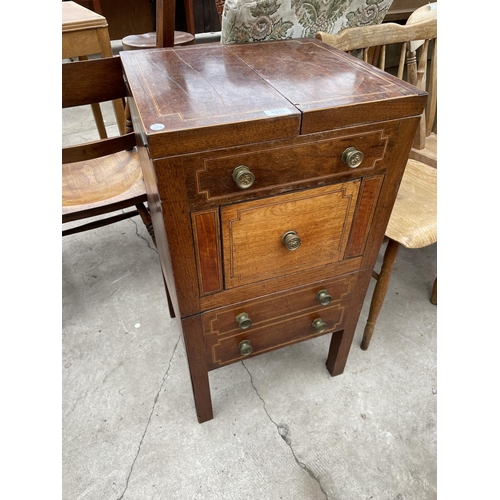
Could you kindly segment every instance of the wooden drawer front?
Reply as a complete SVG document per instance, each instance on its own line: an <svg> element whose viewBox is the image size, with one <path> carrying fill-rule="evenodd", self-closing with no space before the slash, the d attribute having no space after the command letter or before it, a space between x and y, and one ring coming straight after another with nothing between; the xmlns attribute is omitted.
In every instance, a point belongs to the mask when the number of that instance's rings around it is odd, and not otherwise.
<svg viewBox="0 0 500 500"><path fill-rule="evenodd" d="M292 291L278 293L206 313L202 316L202 320L207 352L208 365L213 368L245 358L240 352L238 345L242 340L249 340L253 349L251 356L322 334L342 329L345 321L346 309L349 305L358 274L353 272L340 278L298 288ZM247 313L253 324L243 331L236 321L236 317L242 313ZM333 300L327 305L322 306L316 296L320 290L326 290ZM326 331L319 333L315 330L311 322L320 317L327 325Z"/></svg>
<svg viewBox="0 0 500 500"><path fill-rule="evenodd" d="M238 196L278 187L288 187L308 181L326 181L337 176L355 173L360 176L379 169L383 166L380 162L385 155L387 143L387 130L379 129L371 132L350 133L344 137L319 140L314 142L286 144L280 147L260 145L258 149L250 152L235 154L225 153L218 157L203 160L203 167L195 170L196 196L202 196L205 201L214 201L233 196ZM242 165L247 166L255 177L254 185L247 189L239 189L232 177L234 169ZM364 158L360 166L354 169L341 162L341 156L345 149L352 146L364 153Z"/></svg>
<svg viewBox="0 0 500 500"><path fill-rule="evenodd" d="M343 256L350 232L360 184L359 180L289 194L222 207L221 211L225 280L226 289L297 272L339 261ZM295 250L287 250L282 240L283 236L290 231L295 231L301 241L301 245Z"/></svg>

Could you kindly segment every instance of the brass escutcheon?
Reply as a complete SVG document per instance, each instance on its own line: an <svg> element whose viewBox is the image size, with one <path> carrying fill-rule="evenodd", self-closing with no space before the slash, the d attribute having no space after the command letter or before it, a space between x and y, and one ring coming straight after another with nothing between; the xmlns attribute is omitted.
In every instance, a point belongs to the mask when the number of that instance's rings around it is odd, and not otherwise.
<svg viewBox="0 0 500 500"><path fill-rule="evenodd" d="M327 324L320 318L316 318L312 323L312 325L317 332L320 333L324 332L327 328Z"/></svg>
<svg viewBox="0 0 500 500"><path fill-rule="evenodd" d="M252 353L253 349L251 345L249 340L242 340L238 345L239 351L242 356L246 356Z"/></svg>
<svg viewBox="0 0 500 500"><path fill-rule="evenodd" d="M254 184L255 178L254 174L250 171L249 167L244 165L240 165L233 170L232 177L235 182L240 189L248 189Z"/></svg>
<svg viewBox="0 0 500 500"><path fill-rule="evenodd" d="M282 241L284 244L287 250L292 251L297 250L298 248L301 244L301 239L300 239L295 231L287 231L282 237Z"/></svg>
<svg viewBox="0 0 500 500"><path fill-rule="evenodd" d="M349 167L354 168L358 167L362 162L364 158L364 154L360 151L353 147L348 147L342 154L341 158L342 162L349 166Z"/></svg>
<svg viewBox="0 0 500 500"><path fill-rule="evenodd" d="M244 313L237 314L236 321L241 329L243 330L247 329L252 325L252 321L249 316L246 312L242 312Z"/></svg>
<svg viewBox="0 0 500 500"><path fill-rule="evenodd" d="M317 300L319 301L322 306L324 306L328 305L332 301L332 297L331 296L326 289L324 289L319 291L316 295Z"/></svg>

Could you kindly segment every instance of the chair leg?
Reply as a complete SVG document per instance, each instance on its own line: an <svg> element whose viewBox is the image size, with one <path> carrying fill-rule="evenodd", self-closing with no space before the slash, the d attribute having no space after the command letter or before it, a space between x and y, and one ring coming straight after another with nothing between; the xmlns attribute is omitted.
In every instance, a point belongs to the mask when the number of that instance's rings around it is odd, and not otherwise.
<svg viewBox="0 0 500 500"><path fill-rule="evenodd" d="M125 133L127 133L134 132L133 128L131 115L128 97L125 102Z"/></svg>
<svg viewBox="0 0 500 500"><path fill-rule="evenodd" d="M164 275L163 277L165 290L166 292L168 305L170 317L173 318L175 318L175 312L171 298L169 293L167 284L165 280Z"/></svg>
<svg viewBox="0 0 500 500"><path fill-rule="evenodd" d="M152 239L155 246L156 246L156 242L155 237L153 226L150 213L148 209L146 208L144 204L137 204L136 207L143 222L146 227L147 230Z"/></svg>
<svg viewBox="0 0 500 500"><path fill-rule="evenodd" d="M388 287L392 271L399 249L399 245L396 241L389 239L385 252L381 269L377 279L377 283L375 287L370 306L369 314L361 345L361 350L367 350L371 340L374 331L375 325L383 304Z"/></svg>
<svg viewBox="0 0 500 500"><path fill-rule="evenodd" d="M152 239L156 248L156 243L153 225L152 222L149 210L142 204L136 205L136 207L142 220L148 231ZM165 279L162 271L163 280L166 293L170 316L171 318L175 318L175 313L173 305Z"/></svg>
<svg viewBox="0 0 500 500"><path fill-rule="evenodd" d="M431 296L430 301L433 305L437 305L437 279L436 277L434 282Z"/></svg>

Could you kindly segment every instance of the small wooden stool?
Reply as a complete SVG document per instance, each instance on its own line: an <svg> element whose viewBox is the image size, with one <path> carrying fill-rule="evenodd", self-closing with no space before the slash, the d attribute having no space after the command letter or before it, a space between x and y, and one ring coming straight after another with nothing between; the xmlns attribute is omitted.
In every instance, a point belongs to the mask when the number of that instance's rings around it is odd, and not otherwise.
<svg viewBox="0 0 500 500"><path fill-rule="evenodd" d="M113 57L112 49L108 31L108 26L106 18L72 1L64 1L62 5L62 60L76 57L80 60L87 60L89 55L99 54L103 57ZM125 134L125 118L122 101L118 100L113 102L114 109L120 134ZM100 138L106 138L107 134L99 104L94 104L92 109Z"/></svg>
<svg viewBox="0 0 500 500"><path fill-rule="evenodd" d="M156 47L156 32L150 32L150 33L135 35L131 35L127 36L122 39L122 45L124 50L131 50L150 49ZM185 45L189 45L194 44L195 36L190 33L178 31L174 31L174 46Z"/></svg>
<svg viewBox="0 0 500 500"><path fill-rule="evenodd" d="M153 0L154 8L153 6L155 20L154 27L155 31L137 35L130 35L123 38L122 43L124 50L150 49L158 47L168 47L184 45L191 45L195 43L195 26L193 6L193 0L183 0L185 17L187 32L179 31L175 31L175 14L176 0Z"/></svg>

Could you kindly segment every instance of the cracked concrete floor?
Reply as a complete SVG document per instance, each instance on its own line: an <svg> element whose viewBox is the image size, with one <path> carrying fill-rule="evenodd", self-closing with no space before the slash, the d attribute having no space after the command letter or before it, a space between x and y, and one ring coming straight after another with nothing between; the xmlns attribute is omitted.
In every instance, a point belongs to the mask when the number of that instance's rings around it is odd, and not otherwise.
<svg viewBox="0 0 500 500"><path fill-rule="evenodd" d="M369 351L359 348L369 304L366 300L344 374L331 379L324 365L329 343L327 335L222 368L209 373L215 419L200 425L196 419L185 351L176 321L170 319L156 251L139 218L62 239L62 316L62 483L64 500L135 500L140 499L201 500L286 500L437 499L436 430L436 307L428 302L436 270L436 246L412 251L402 249L394 270L388 294ZM94 134L90 110L63 112L63 143L71 143ZM105 109L106 121L113 130L113 119Z"/></svg>

